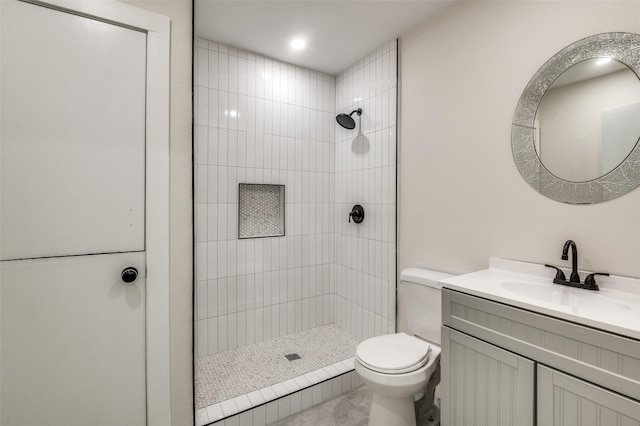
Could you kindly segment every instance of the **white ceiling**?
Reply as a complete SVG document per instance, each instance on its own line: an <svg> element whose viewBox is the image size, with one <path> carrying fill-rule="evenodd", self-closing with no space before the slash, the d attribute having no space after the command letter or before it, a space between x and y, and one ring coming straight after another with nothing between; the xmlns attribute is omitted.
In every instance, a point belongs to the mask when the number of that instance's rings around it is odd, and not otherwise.
<svg viewBox="0 0 640 426"><path fill-rule="evenodd" d="M334 75L338 74L390 40L398 37L422 21L436 14L454 2L453 0L438 1L430 0L359 0L355 1L337 0L295 0L281 1L261 0L257 1L233 0L195 0L195 32L197 36L257 53L290 63ZM294 37L305 38L308 47L302 51L293 51L288 45Z"/></svg>

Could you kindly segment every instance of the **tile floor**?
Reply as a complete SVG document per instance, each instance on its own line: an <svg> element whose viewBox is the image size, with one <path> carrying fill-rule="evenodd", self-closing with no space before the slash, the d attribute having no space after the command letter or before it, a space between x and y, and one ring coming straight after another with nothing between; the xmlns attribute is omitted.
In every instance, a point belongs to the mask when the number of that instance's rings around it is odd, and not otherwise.
<svg viewBox="0 0 640 426"><path fill-rule="evenodd" d="M336 398L330 400L322 404L272 424L271 426L354 426L367 425L369 412L372 398L372 394L366 387L362 387Z"/></svg>
<svg viewBox="0 0 640 426"><path fill-rule="evenodd" d="M297 414L271 424L268 426L365 426L368 424L369 414L372 398L372 394L365 386L361 386L353 391ZM417 418L417 426L437 426L438 423L431 422L428 418Z"/></svg>

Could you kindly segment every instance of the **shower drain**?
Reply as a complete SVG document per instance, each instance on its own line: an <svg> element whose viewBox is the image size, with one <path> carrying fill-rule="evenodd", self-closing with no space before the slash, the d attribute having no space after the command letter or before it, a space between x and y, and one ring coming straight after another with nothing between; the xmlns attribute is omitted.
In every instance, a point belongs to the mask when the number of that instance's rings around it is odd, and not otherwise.
<svg viewBox="0 0 640 426"><path fill-rule="evenodd" d="M294 354L288 354L284 356L290 361L296 360L302 358L296 353L292 353Z"/></svg>

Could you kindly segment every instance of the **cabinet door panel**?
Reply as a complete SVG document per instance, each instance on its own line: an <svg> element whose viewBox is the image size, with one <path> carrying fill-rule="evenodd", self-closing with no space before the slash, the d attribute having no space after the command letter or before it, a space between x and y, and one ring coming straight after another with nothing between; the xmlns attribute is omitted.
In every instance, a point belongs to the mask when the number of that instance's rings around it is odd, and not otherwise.
<svg viewBox="0 0 640 426"><path fill-rule="evenodd" d="M544 366L538 365L537 369L538 375L538 424L548 426L640 426L640 403L592 384Z"/></svg>
<svg viewBox="0 0 640 426"><path fill-rule="evenodd" d="M533 411L534 401L534 362L446 327L442 327L442 343L443 397L442 406L443 424L454 426L533 426L534 415Z"/></svg>

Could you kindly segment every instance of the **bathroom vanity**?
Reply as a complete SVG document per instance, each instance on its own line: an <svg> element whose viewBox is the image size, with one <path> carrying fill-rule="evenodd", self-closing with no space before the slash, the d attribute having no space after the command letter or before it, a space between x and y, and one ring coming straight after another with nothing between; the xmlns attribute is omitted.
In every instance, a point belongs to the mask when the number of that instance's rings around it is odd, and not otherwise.
<svg viewBox="0 0 640 426"><path fill-rule="evenodd" d="M552 284L553 272L540 265L491 258L490 269L443 280L442 343L442 424L450 426L470 425L505 426L615 425L640 426L640 280L614 276L598 279L601 290L597 292Z"/></svg>

